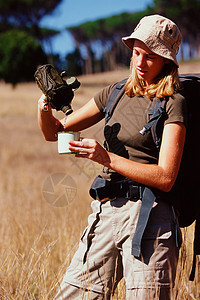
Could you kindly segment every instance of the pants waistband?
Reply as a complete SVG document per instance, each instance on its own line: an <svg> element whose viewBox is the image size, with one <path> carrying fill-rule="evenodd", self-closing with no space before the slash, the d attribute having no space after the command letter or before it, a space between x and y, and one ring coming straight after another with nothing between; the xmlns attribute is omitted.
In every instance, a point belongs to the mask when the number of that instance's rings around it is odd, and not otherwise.
<svg viewBox="0 0 200 300"><path fill-rule="evenodd" d="M107 201L112 201L116 199L116 198L123 197L128 199L134 201L141 199L144 191L144 186L141 185L136 183L132 183L124 181L120 181L122 182L115 182L105 187L101 187L96 189L96 195L98 200L102 202Z"/></svg>

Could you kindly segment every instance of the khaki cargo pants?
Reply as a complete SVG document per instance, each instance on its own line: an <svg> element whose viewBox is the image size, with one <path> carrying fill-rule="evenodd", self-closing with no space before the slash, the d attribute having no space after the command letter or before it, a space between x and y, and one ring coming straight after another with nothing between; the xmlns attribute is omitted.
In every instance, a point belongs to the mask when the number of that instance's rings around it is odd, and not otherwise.
<svg viewBox="0 0 200 300"><path fill-rule="evenodd" d="M175 224L174 216L171 207L165 203L161 202L154 205L143 237L142 246L142 255L139 260L131 255L131 245L138 217L141 201L139 200L135 202L123 198L119 198L111 202L102 203L96 200L91 203L93 213L88 217L88 225L82 235L77 252L76 252L59 288L56 300L67 299L111 299L113 293L119 281L124 277L126 285L126 297L122 299L163 299L161 300L170 299L171 290L174 284L178 257L178 249L176 245L174 232ZM181 234L179 230L180 237L181 239Z"/></svg>

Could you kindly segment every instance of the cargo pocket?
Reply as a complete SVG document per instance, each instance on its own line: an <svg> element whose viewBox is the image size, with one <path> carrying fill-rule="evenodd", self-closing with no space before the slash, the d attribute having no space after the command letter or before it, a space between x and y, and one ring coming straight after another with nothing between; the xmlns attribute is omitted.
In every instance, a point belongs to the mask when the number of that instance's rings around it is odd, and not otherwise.
<svg viewBox="0 0 200 300"><path fill-rule="evenodd" d="M175 277L178 259L178 249L176 245L174 234L174 224L170 223L166 223L164 224L154 224L148 225L144 233L142 244L142 262L146 265L147 269L147 275L149 273L146 278L147 281L154 281L155 285L172 286L175 280ZM150 274L153 274L153 278L149 278Z"/></svg>
<svg viewBox="0 0 200 300"><path fill-rule="evenodd" d="M160 249L166 248L166 251L168 251L168 247L172 247L172 242L173 224L169 223L165 223L167 224L153 224L147 225L146 230L145 228L144 234L142 239L141 250L143 260L145 264L149 264L150 261L151 263L151 257L161 250L158 249L162 248Z"/></svg>
<svg viewBox="0 0 200 300"><path fill-rule="evenodd" d="M178 258L178 249L175 244L175 240L173 236L173 223L165 223L163 224L148 224L146 228L142 239L141 250L141 257L137 258L133 257L132 261L128 267L129 271L127 271L126 285L128 290L137 288L140 289L162 287L168 288L174 284L177 264Z"/></svg>

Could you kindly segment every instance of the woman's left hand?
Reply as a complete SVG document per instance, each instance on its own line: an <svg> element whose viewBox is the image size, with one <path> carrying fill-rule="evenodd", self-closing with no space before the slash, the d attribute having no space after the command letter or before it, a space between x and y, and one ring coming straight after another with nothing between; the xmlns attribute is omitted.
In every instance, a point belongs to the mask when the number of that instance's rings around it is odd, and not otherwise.
<svg viewBox="0 0 200 300"><path fill-rule="evenodd" d="M74 151L78 154L75 155L76 157L87 158L102 165L107 165L110 161L109 152L104 149L96 140L92 139L83 139L80 141L70 141L69 143L70 145L69 150Z"/></svg>

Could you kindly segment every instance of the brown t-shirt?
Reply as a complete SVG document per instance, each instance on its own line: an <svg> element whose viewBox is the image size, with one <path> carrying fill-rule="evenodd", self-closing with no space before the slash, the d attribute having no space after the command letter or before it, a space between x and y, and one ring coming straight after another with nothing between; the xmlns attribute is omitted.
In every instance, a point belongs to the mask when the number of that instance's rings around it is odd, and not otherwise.
<svg viewBox="0 0 200 300"><path fill-rule="evenodd" d="M145 96L140 98L136 96L131 98L124 94L121 98L116 107L111 118L108 122L104 129L105 143L109 151L137 162L149 164L158 164L158 152L156 148L151 134L142 135L139 131L146 125L149 119L148 114L151 104L151 100ZM185 98L177 92L167 101L166 110L168 117L164 124L175 122L180 122L186 124L186 105ZM103 113L109 93L114 85L110 85L96 94L94 98L99 110ZM118 175L105 167L101 175L106 179L114 178L118 179Z"/></svg>

